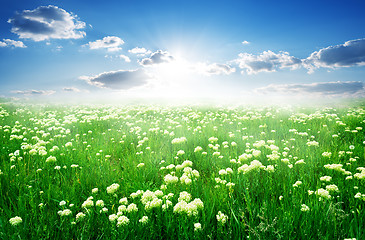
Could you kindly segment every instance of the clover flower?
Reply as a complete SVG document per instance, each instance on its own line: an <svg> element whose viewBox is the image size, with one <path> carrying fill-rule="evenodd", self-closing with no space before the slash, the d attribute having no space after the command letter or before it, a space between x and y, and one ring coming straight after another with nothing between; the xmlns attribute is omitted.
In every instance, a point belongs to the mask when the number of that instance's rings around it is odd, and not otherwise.
<svg viewBox="0 0 365 240"><path fill-rule="evenodd" d="M273 165L269 165L265 167L267 168L263 169L268 172L274 172L275 170L274 166Z"/></svg>
<svg viewBox="0 0 365 240"><path fill-rule="evenodd" d="M120 185L116 183L113 183L111 186L107 187L107 193L109 194L113 194L119 189Z"/></svg>
<svg viewBox="0 0 365 240"><path fill-rule="evenodd" d="M72 214L72 211L69 209L66 209L58 211L58 214L61 216L68 216Z"/></svg>
<svg viewBox="0 0 365 240"><path fill-rule="evenodd" d="M126 210L128 213L135 212L139 211L138 210L138 208L136 204L132 203L129 205L128 206Z"/></svg>
<svg viewBox="0 0 365 240"><path fill-rule="evenodd" d="M29 152L30 155L35 155L37 152L37 150L35 149L31 149Z"/></svg>
<svg viewBox="0 0 365 240"><path fill-rule="evenodd" d="M162 208L164 211L167 210L171 205L172 207L172 202L171 201L167 199L163 205L162 204Z"/></svg>
<svg viewBox="0 0 365 240"><path fill-rule="evenodd" d="M359 191L357 194L355 194L354 198L359 199L361 199L365 201L365 194L361 194Z"/></svg>
<svg viewBox="0 0 365 240"><path fill-rule="evenodd" d="M22 218L18 216L12 218L10 218L9 221L12 226L16 226L20 224L21 222L22 224Z"/></svg>
<svg viewBox="0 0 365 240"><path fill-rule="evenodd" d="M100 208L104 207L104 201L102 200L97 200L95 204L97 207L102 207Z"/></svg>
<svg viewBox="0 0 365 240"><path fill-rule="evenodd" d="M194 150L194 152L199 152L203 150L203 148L199 146L197 146Z"/></svg>
<svg viewBox="0 0 365 240"><path fill-rule="evenodd" d="M165 183L168 184L173 184L178 182L179 178L175 176L170 175L172 174L167 174L164 178Z"/></svg>
<svg viewBox="0 0 365 240"><path fill-rule="evenodd" d="M330 192L322 188L321 188L317 190L316 189L315 193L317 196L322 197L326 199L330 199L331 197L332 196L328 193Z"/></svg>
<svg viewBox="0 0 365 240"><path fill-rule="evenodd" d="M93 197L89 197L86 201L83 202L82 207L85 208L92 208L90 207L94 206Z"/></svg>
<svg viewBox="0 0 365 240"><path fill-rule="evenodd" d="M190 185L192 182L192 181L187 174L184 173L180 178L181 185L182 184Z"/></svg>
<svg viewBox="0 0 365 240"><path fill-rule="evenodd" d="M326 190L330 192L339 192L339 189L336 185L332 184L333 185L328 185L326 186Z"/></svg>
<svg viewBox="0 0 365 240"><path fill-rule="evenodd" d="M365 179L365 168L363 167L358 167L357 170L362 172L354 174L354 177L357 179Z"/></svg>
<svg viewBox="0 0 365 240"><path fill-rule="evenodd" d="M344 166L341 164L327 164L323 166L327 169L329 169L344 173L345 175L346 171L346 170L342 168Z"/></svg>
<svg viewBox="0 0 365 240"><path fill-rule="evenodd" d="M49 156L46 160L47 163L52 163L57 161L56 157L52 156Z"/></svg>
<svg viewBox="0 0 365 240"><path fill-rule="evenodd" d="M183 201L179 201L174 207L173 212L176 213L182 214L184 213L188 215L189 216L193 216L191 215L197 216L198 214L198 205L194 202L187 203L186 201L182 200Z"/></svg>
<svg viewBox="0 0 365 240"><path fill-rule="evenodd" d="M296 181L293 185L293 187L297 187L303 183L300 181Z"/></svg>
<svg viewBox="0 0 365 240"><path fill-rule="evenodd" d="M201 224L199 223L195 223L194 225L194 229L195 233L196 231L200 231L201 229Z"/></svg>
<svg viewBox="0 0 365 240"><path fill-rule="evenodd" d="M302 212L306 212L310 210L310 209L307 205L303 204L301 206L301 210Z"/></svg>
<svg viewBox="0 0 365 240"><path fill-rule="evenodd" d="M131 193L130 196L131 197L134 199L134 198L138 197L144 193L144 191L142 190L137 190L137 192Z"/></svg>
<svg viewBox="0 0 365 240"><path fill-rule="evenodd" d="M222 213L220 210L216 216L216 220L217 218L218 223L223 225L227 222L228 218L228 216L223 213Z"/></svg>
<svg viewBox="0 0 365 240"><path fill-rule="evenodd" d="M191 167L192 167L193 163L193 162L189 160L186 160L181 164L182 168Z"/></svg>
<svg viewBox="0 0 365 240"><path fill-rule="evenodd" d="M185 191L182 192L181 191L178 199L179 203L180 201L184 201L189 202L191 199L191 194Z"/></svg>
<svg viewBox="0 0 365 240"><path fill-rule="evenodd" d="M252 155L256 158L260 156L261 155L261 151L259 150L254 149L252 152Z"/></svg>
<svg viewBox="0 0 365 240"><path fill-rule="evenodd" d="M117 227L128 225L130 221L128 217L124 216L120 216L119 218L118 216L117 223Z"/></svg>
<svg viewBox="0 0 365 240"><path fill-rule="evenodd" d="M117 214L118 216L123 214L127 209L128 208L124 205L120 205L118 208L118 213Z"/></svg>
<svg viewBox="0 0 365 240"><path fill-rule="evenodd" d="M171 144L179 144L183 143L187 141L186 137L182 137L178 138L174 138L171 142Z"/></svg>
<svg viewBox="0 0 365 240"><path fill-rule="evenodd" d="M305 164L304 159L302 159L297 161L293 164L297 165L300 164Z"/></svg>
<svg viewBox="0 0 365 240"><path fill-rule="evenodd" d="M266 157L270 160L274 161L280 159L280 155L275 151L273 151L272 154L266 155Z"/></svg>
<svg viewBox="0 0 365 240"><path fill-rule="evenodd" d="M145 166L145 164L144 163L140 163L135 167L140 168Z"/></svg>
<svg viewBox="0 0 365 240"><path fill-rule="evenodd" d="M108 217L110 222L113 222L117 220L118 218L119 217L115 214L110 214L112 215L108 215L110 216Z"/></svg>
<svg viewBox="0 0 365 240"><path fill-rule="evenodd" d="M163 202L161 199L155 198L153 200L146 203L145 206L145 210L149 211L153 209L154 208L158 208L162 206Z"/></svg>
<svg viewBox="0 0 365 240"><path fill-rule="evenodd" d="M250 165L245 164L238 168L238 173L239 173L243 172L241 173L245 174L249 172L254 170L258 170L264 167L261 162L257 160L253 160L250 164Z"/></svg>
<svg viewBox="0 0 365 240"><path fill-rule="evenodd" d="M76 222L80 221L84 219L86 215L82 212L80 212L76 214Z"/></svg>
<svg viewBox="0 0 365 240"><path fill-rule="evenodd" d="M210 137L208 140L208 141L214 143L212 142L217 142L218 140L218 138L214 137Z"/></svg>
<svg viewBox="0 0 365 240"><path fill-rule="evenodd" d="M104 213L108 212L108 208L104 207L100 210L100 213Z"/></svg>
<svg viewBox="0 0 365 240"><path fill-rule="evenodd" d="M147 222L148 224L149 219L148 216L143 216L140 220L139 218L139 222L143 224L144 226Z"/></svg>
<svg viewBox="0 0 365 240"><path fill-rule="evenodd" d="M313 140L314 141L309 141L305 144L308 146L317 146L315 147L319 146L319 143Z"/></svg>
<svg viewBox="0 0 365 240"><path fill-rule="evenodd" d="M43 156L47 155L47 151L43 149L40 149L38 152L39 155ZM51 163L53 160L52 158ZM55 158L54 159L55 161Z"/></svg>
<svg viewBox="0 0 365 240"><path fill-rule="evenodd" d="M213 154L211 155L216 156L220 156L220 152L213 152Z"/></svg>
<svg viewBox="0 0 365 240"><path fill-rule="evenodd" d="M176 167L175 166L174 164L168 164L170 165L166 166L166 169L170 170Z"/></svg>
<svg viewBox="0 0 365 240"><path fill-rule="evenodd" d="M324 177L320 177L320 181L330 182L332 178L331 176L322 176Z"/></svg>
<svg viewBox="0 0 365 240"><path fill-rule="evenodd" d="M331 152L323 152L322 155L324 157L330 158L332 154Z"/></svg>

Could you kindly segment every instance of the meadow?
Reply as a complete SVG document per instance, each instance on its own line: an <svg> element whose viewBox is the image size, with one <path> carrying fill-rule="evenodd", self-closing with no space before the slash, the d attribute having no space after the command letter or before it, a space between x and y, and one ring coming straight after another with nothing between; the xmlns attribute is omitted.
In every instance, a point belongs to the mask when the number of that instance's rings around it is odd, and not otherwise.
<svg viewBox="0 0 365 240"><path fill-rule="evenodd" d="M102 105L60 105L1 103L0 111L0 239L365 239L365 233L365 133L365 107L360 104L326 107L269 107L245 106L229 107L128 105L124 106Z"/></svg>

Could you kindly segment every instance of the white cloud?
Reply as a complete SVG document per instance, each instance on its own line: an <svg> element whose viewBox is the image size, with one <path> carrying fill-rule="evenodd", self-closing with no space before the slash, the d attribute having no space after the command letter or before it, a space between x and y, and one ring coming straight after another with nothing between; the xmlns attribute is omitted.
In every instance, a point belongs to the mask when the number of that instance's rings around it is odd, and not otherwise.
<svg viewBox="0 0 365 240"><path fill-rule="evenodd" d="M247 53L240 53L238 58L234 62L238 63L240 68L245 70L249 74L255 74L259 72L274 72L278 69L287 68L296 69L300 67L303 61L299 59L292 56L290 56L288 52L283 52L275 53L269 50L270 51L265 51L259 55L255 55Z"/></svg>
<svg viewBox="0 0 365 240"><path fill-rule="evenodd" d="M114 36L107 36L102 39L94 41L95 42L90 42L87 44L85 45L89 46L90 49L99 49L103 48L108 50L108 52L112 52L121 50L120 46L124 44L124 41L118 37Z"/></svg>
<svg viewBox="0 0 365 240"><path fill-rule="evenodd" d="M80 90L78 88L74 87L65 87L64 86L63 91L68 92L80 92Z"/></svg>
<svg viewBox="0 0 365 240"><path fill-rule="evenodd" d="M25 10L21 13L17 12L14 17L7 21L13 25L11 31L16 34L21 38L31 39L35 41L41 41L51 39L77 39L82 38L87 34L83 31L78 30L85 27L85 23L77 20L77 16L71 13L66 12L65 10L56 6L50 5L48 6L41 6L33 10Z"/></svg>
<svg viewBox="0 0 365 240"><path fill-rule="evenodd" d="M0 41L0 47L13 46L13 47L26 48L27 46L21 41L17 41L9 39L3 39L3 41Z"/></svg>
<svg viewBox="0 0 365 240"><path fill-rule="evenodd" d="M274 72L278 69L288 68L292 69L296 69L302 66L308 69L310 73L319 68L329 68L333 69L342 67L365 66L365 38L361 39L351 40L343 44L327 47L314 52L306 59L299 59L293 56L290 56L288 52L283 52L275 53L269 50L257 55L246 53L240 53L238 58L232 61L239 64L239 67L249 74L255 74L259 72ZM249 42L245 41L241 44L248 44Z"/></svg>
<svg viewBox="0 0 365 240"><path fill-rule="evenodd" d="M142 65L145 66L157 64L170 62L174 60L174 57L170 55L170 53L166 51L159 50L155 52L151 54L152 55L148 58L145 58L138 62Z"/></svg>
<svg viewBox="0 0 365 240"><path fill-rule="evenodd" d="M211 75L221 75L223 74L228 75L236 71L236 69L226 64L220 64L216 63L210 64L202 63L198 63L196 66L196 71L199 73L210 76Z"/></svg>
<svg viewBox="0 0 365 240"><path fill-rule="evenodd" d="M326 82L306 84L271 84L265 87L259 88L254 91L265 94L274 94L295 95L299 94L314 95L321 95L344 96L348 96L356 94L364 90L364 86L363 82L355 81L342 82L338 81L339 82Z"/></svg>
<svg viewBox="0 0 365 240"><path fill-rule="evenodd" d="M110 59L121 59L125 61L126 62L131 62L131 59L127 56L122 54L118 55L108 55L108 54L104 56L105 58Z"/></svg>
<svg viewBox="0 0 365 240"><path fill-rule="evenodd" d="M16 91L12 91L12 93L14 93L24 95L51 95L55 93L55 91L51 90L18 90Z"/></svg>
<svg viewBox="0 0 365 240"><path fill-rule="evenodd" d="M351 66L360 66L365 65L365 38L363 39L351 40L339 45L331 46L312 53L311 56L305 59L304 63L305 67L309 69L310 72L313 72L314 69L322 67L325 68L350 67Z"/></svg>
<svg viewBox="0 0 365 240"><path fill-rule="evenodd" d="M58 52L59 52L64 48L61 46L56 46L54 50L53 48L53 51Z"/></svg>
<svg viewBox="0 0 365 240"><path fill-rule="evenodd" d="M251 43L249 42L245 40L245 41L242 42L243 45L247 45Z"/></svg>
<svg viewBox="0 0 365 240"><path fill-rule="evenodd" d="M78 79L84 80L91 85L96 86L100 88L121 89L126 90L124 89L129 89L140 86L147 85L147 80L151 77L143 71L145 70L140 69L136 70L123 70L107 72L102 73L92 77L86 76L82 76Z"/></svg>
<svg viewBox="0 0 365 240"><path fill-rule="evenodd" d="M145 56L152 53L151 51L144 48L135 47L135 48L128 50L128 52L133 54L137 54L137 56Z"/></svg>
<svg viewBox="0 0 365 240"><path fill-rule="evenodd" d="M120 57L119 58L123 59L125 62L131 62L130 58L127 56L122 54L118 56Z"/></svg>

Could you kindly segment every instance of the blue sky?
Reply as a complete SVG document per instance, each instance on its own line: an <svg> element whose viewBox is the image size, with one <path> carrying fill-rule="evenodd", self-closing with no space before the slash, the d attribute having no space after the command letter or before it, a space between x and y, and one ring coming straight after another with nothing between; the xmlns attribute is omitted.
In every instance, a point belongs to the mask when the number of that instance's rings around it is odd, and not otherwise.
<svg viewBox="0 0 365 240"><path fill-rule="evenodd" d="M340 1L166 1L43 1L20 1L2 0L0 11L0 73L0 96L34 98L58 98L63 99L120 97L139 98L184 98L195 97L220 98L249 96L256 97L288 96L321 97L364 97L365 33L363 27L365 23L365 4L362 0Z"/></svg>

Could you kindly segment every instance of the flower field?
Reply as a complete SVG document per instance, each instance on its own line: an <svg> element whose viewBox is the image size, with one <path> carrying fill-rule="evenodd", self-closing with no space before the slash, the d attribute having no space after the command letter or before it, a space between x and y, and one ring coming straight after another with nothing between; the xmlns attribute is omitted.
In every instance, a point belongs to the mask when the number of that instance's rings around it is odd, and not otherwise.
<svg viewBox="0 0 365 240"><path fill-rule="evenodd" d="M365 239L365 162L364 158L365 134L365 108L360 106L307 108L299 107L217 107L187 106L183 107L149 106L74 105L70 106L2 103L0 110L0 239Z"/></svg>

